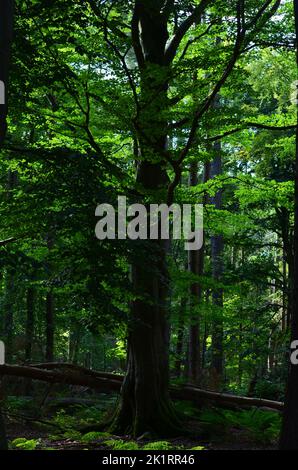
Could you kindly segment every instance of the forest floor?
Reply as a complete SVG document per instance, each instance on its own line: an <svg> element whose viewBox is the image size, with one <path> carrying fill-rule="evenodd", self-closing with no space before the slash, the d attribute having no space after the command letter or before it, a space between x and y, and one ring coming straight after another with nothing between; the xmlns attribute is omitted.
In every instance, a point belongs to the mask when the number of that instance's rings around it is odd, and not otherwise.
<svg viewBox="0 0 298 470"><path fill-rule="evenodd" d="M182 435L172 439L163 439L146 435L134 441L127 436L115 436L105 432L83 432L83 428L98 423L114 405L116 397L112 395L103 395L99 398L83 399L81 404L78 396L74 399L70 398L55 399L45 406L37 406L37 401L26 397L8 397L5 407L7 420L7 433L11 450L170 450L275 450L277 446L277 440L280 428L280 413L254 409L233 411L214 408L199 409L187 402L176 402L177 410L185 416L185 426L188 430L187 438Z"/></svg>
<svg viewBox="0 0 298 470"><path fill-rule="evenodd" d="M106 438L102 438L88 444L68 438L57 440L49 439L48 433L33 426L18 424L10 424L7 429L9 441L13 442L21 437L28 442L38 442L36 448L32 450L95 450L109 450ZM194 449L201 446L203 450L277 450L277 443L272 442L270 445L261 445L255 442L247 436L245 432L238 429L230 429L229 439L225 438L223 442L210 442L202 441L198 443L198 439L186 438L182 436L174 439L167 439L168 446L168 450L173 449ZM113 443L117 440L123 443L131 444L135 442L126 437L110 436ZM140 449L147 445L151 441L145 440L138 440L137 443ZM162 443L161 448L164 441L157 441ZM24 448L21 446L20 451ZM113 450L114 444L111 448ZM12 450L18 450L17 448Z"/></svg>

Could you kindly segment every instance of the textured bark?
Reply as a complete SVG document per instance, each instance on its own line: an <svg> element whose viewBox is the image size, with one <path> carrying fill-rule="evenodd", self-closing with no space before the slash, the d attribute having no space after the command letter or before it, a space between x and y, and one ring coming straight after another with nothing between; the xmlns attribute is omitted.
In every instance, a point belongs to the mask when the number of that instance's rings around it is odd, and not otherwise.
<svg viewBox="0 0 298 470"><path fill-rule="evenodd" d="M291 364L290 365L286 394L284 415L280 443L280 448L283 450L298 450L298 366ZM295 184L295 217L294 240L294 256L293 279L292 302L292 310L291 335L292 341L298 340L298 126L296 132L296 161ZM294 6L296 30L296 37L298 41L298 0L294 0ZM298 65L298 47L297 49L297 67ZM298 122L298 106L297 108L297 124Z"/></svg>
<svg viewBox="0 0 298 470"><path fill-rule="evenodd" d="M169 397L169 374L168 351L169 334L168 321L168 276L166 259L168 242L160 240L151 240L136 244L136 255L132 268L132 277L133 287L138 297L132 304L128 343L128 368L122 387L120 400L112 425L113 430L122 433L130 433L136 437L148 431L165 435L179 432L179 424ZM136 127L140 157L137 170L137 183L145 195L149 192L158 203L167 202L164 188L169 184L163 155L167 149L167 122L164 114L167 108L167 77L169 69L165 60L165 50L168 37L167 24L167 17L161 13L164 1L146 2L137 0L135 5L133 31L135 49L142 44L143 58L138 60L141 71L141 87L138 118L136 122Z"/></svg>

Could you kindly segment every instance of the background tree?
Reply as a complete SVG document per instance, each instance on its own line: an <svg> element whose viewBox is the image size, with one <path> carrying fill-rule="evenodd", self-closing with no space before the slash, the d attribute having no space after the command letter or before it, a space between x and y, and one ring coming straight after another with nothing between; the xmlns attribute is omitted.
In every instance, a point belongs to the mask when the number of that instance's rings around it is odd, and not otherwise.
<svg viewBox="0 0 298 470"><path fill-rule="evenodd" d="M298 418L297 397L296 397L298 385L298 370L296 365L290 363L290 368L286 394L284 418L280 442L281 449L292 450L298 448L298 439L297 426ZM298 277L298 126L296 132L296 163L295 178L295 218L293 248L293 280L290 286L293 292L292 295L292 306L291 337L292 341L296 341L298 336L298 295L297 291ZM294 11L296 31L296 46L297 48L298 32L298 2L294 0ZM297 49L297 66L298 64L298 47ZM297 109L297 92L295 102Z"/></svg>
<svg viewBox="0 0 298 470"><path fill-rule="evenodd" d="M8 74L10 54L10 48L12 39L13 23L13 1L6 0L1 3L0 10L0 29L1 33L0 40L0 72L1 94L1 101L3 97L2 94L4 85L4 102L0 102L0 147L2 146L6 133L6 119L8 107ZM7 443L6 441L4 424L2 416L0 411L0 449L7 449Z"/></svg>

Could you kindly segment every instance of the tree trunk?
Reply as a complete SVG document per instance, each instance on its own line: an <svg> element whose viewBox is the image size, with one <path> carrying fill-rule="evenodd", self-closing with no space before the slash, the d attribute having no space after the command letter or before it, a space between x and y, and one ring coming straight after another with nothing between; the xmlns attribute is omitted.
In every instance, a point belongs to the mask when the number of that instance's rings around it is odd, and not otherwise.
<svg viewBox="0 0 298 470"><path fill-rule="evenodd" d="M5 313L4 320L4 327L5 349L6 361L11 362L13 354L13 335L14 313L13 305L14 291L14 273L10 268L6 274L6 283L5 300L4 315Z"/></svg>
<svg viewBox="0 0 298 470"><path fill-rule="evenodd" d="M285 249L283 247L282 266L283 281L282 300L282 317L281 328L283 333L286 332L288 324L288 275L286 257Z"/></svg>
<svg viewBox="0 0 298 470"><path fill-rule="evenodd" d="M219 388L222 380L223 372L223 321L222 317L223 297L223 290L219 288L214 289L212 294L213 304L216 309L216 317L213 323L212 332L212 373L215 387ZM215 282L221 282L223 271L223 247L224 249L223 238L221 235L216 235L211 238L212 275ZM222 173L221 143L216 143L214 149L216 152L216 156L211 166L211 177L214 178ZM215 209L220 210L222 206L222 191L220 190L213 199L212 203L214 204Z"/></svg>
<svg viewBox="0 0 298 470"><path fill-rule="evenodd" d="M10 56L10 49L12 40L13 28L13 8L14 4L13 0L2 0L0 3L0 80L4 85L5 88L4 93L4 104L1 99L0 110L0 149L3 143L6 133L6 119L8 107L8 76ZM0 411L0 450L7 450L8 446L6 436L4 421Z"/></svg>
<svg viewBox="0 0 298 470"><path fill-rule="evenodd" d="M28 364L32 361L32 351L34 331L34 289L30 286L27 291L27 308L26 331L26 337L25 356L25 360Z"/></svg>
<svg viewBox="0 0 298 470"><path fill-rule="evenodd" d="M199 384L201 380L202 370L202 347L200 334L201 328L201 321L198 309L191 316L191 323L189 335L188 372L188 379L194 383ZM198 276L202 276L204 271L204 267L205 247L203 246L200 250L189 252L189 271ZM191 311L197 309L202 297L202 289L198 281L191 286ZM190 171L190 186L196 186L198 183L198 167L197 163L192 163ZM204 175L203 182L206 183L210 178L210 164L206 162L204 169ZM204 196L203 204L206 205L208 197Z"/></svg>
<svg viewBox="0 0 298 470"><path fill-rule="evenodd" d="M128 343L128 367L121 391L120 401L112 425L113 430L122 433L131 433L134 437L149 431L161 435L179 433L180 424L177 419L169 396L169 368L168 351L169 347L168 308L168 287L167 256L168 242L161 240L149 240L144 242L135 242L136 251L132 268L132 279L134 291L138 297L132 304ZM140 154L137 172L137 183L144 195L150 194L157 203L167 202L167 195L163 189L169 185L166 170L166 161L162 158L167 148L167 122L165 116L167 105L168 74L169 68L165 62L165 49L168 37L167 19L161 12L164 2L160 0L153 2L136 1L135 5L134 18L138 21L133 33L136 49L138 41L143 53L144 64L139 63L141 75L141 86L138 118L136 124L136 129Z"/></svg>
<svg viewBox="0 0 298 470"><path fill-rule="evenodd" d="M78 356L80 343L81 335L81 329L79 324L73 323L71 326L69 333L69 342L68 359L70 363L76 364L78 361Z"/></svg>
<svg viewBox="0 0 298 470"><path fill-rule="evenodd" d="M209 323L205 314L204 323L204 333L202 341L202 374L204 377L204 371L206 364L207 342L208 335L209 331ZM209 161L205 163L204 168L204 183L208 182L210 180L211 176L211 165ZM210 197L206 194L205 193L203 200L203 205L206 206L209 202ZM210 291L207 290L205 294L205 299L206 303L209 303ZM204 243L202 256L206 257L205 256L205 243ZM202 264L204 270L204 260Z"/></svg>
<svg viewBox="0 0 298 470"><path fill-rule="evenodd" d="M54 360L54 333L55 329L54 320L54 314L53 295L52 291L51 291L47 293L46 300L46 348L45 357L46 361L51 362Z"/></svg>
<svg viewBox="0 0 298 470"><path fill-rule="evenodd" d="M294 278L294 251L292 234L290 229L291 221L291 215L289 209L282 207L275 210L279 223L281 232L283 247L283 299L284 321L283 327L287 330L290 330L292 316L293 304Z"/></svg>
<svg viewBox="0 0 298 470"><path fill-rule="evenodd" d="M280 448L283 450L298 450L298 373L298 365L290 364L289 376L287 386L284 413L282 429L280 441ZM291 335L292 341L298 341L298 126L296 132L296 161L295 184L295 216L294 239L294 258L292 302L292 307L291 311L292 315L291 328ZM298 41L298 1L294 0L294 6L296 30L296 37ZM297 49L297 67L298 65L298 47ZM297 109L297 124L298 122L298 107Z"/></svg>
<svg viewBox="0 0 298 470"><path fill-rule="evenodd" d="M175 373L177 377L181 377L182 359L183 350L184 336L185 323L184 321L185 311L187 304L186 299L182 297L181 301L179 315L178 330L176 348Z"/></svg>
<svg viewBox="0 0 298 470"><path fill-rule="evenodd" d="M0 450L8 450L8 446L6 437L6 433L5 424L2 414L0 412Z"/></svg>
<svg viewBox="0 0 298 470"><path fill-rule="evenodd" d="M201 349L200 326L200 317L198 307L201 298L202 290L198 281L190 286L190 321L189 338L188 377L191 382L198 384L200 383L201 375ZM195 251L190 251L188 255L189 259L189 272L198 276L202 275L203 271L203 249ZM195 161L191 166L190 171L189 185L193 187L198 185L198 165Z"/></svg>
<svg viewBox="0 0 298 470"><path fill-rule="evenodd" d="M35 298L34 293L34 288L29 287L27 291L27 310L26 327L25 350L25 363L32 363L32 351L34 332L34 302ZM24 384L24 392L25 396L29 396L31 393L31 379L25 379Z"/></svg>

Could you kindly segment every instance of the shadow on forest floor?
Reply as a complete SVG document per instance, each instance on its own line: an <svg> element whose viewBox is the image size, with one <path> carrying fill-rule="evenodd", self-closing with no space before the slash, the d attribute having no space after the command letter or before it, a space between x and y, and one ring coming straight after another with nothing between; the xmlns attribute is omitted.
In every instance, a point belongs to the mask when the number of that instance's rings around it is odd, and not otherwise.
<svg viewBox="0 0 298 470"><path fill-rule="evenodd" d="M280 426L280 413L257 409L233 411L215 408L208 408L200 409L187 402L176 402L176 406L179 412L185 415L185 427L188 431L187 437L182 435L171 439L161 439L147 434L136 440L132 440L127 436L115 436L105 432L95 432L81 433L77 429L100 422L109 409L113 407L117 396L111 395L102 395L99 401L98 396L89 400L83 399L55 399L42 408L36 406L36 402L31 398L10 397L7 401L5 406L7 417L7 432L11 450L165 450L242 450L276 450Z"/></svg>

